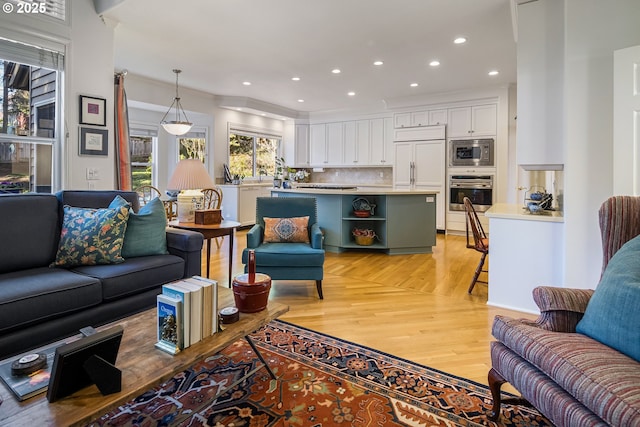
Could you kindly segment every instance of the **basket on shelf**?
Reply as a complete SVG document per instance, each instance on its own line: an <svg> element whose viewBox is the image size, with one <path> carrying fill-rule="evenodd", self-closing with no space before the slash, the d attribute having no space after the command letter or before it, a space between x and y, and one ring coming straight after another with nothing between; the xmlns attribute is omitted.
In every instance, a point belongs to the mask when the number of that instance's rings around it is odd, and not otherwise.
<svg viewBox="0 0 640 427"><path fill-rule="evenodd" d="M364 246L369 246L373 244L375 239L377 236L374 230L368 229L361 229L355 228L352 232L356 244Z"/></svg>

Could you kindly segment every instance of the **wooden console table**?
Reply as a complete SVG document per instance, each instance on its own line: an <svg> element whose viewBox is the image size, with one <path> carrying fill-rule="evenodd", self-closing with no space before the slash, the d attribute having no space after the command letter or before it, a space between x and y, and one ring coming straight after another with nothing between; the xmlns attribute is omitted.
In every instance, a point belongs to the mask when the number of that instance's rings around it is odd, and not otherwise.
<svg viewBox="0 0 640 427"><path fill-rule="evenodd" d="M218 224L210 224L206 225L187 222L178 222L176 219L167 223L171 227L200 232L204 237L207 242L206 271L206 277L209 278L210 266L211 242L212 238L220 237L225 235L229 236L229 265L228 269L229 277L229 287L231 287L233 277L232 274L234 235L235 229L240 226L239 222L224 220Z"/></svg>
<svg viewBox="0 0 640 427"><path fill-rule="evenodd" d="M118 324L124 326L124 335L115 366L122 370L122 391L114 394L103 396L94 385L90 386L56 402L48 403L45 393L20 402L14 396L4 383L0 383L0 397L3 401L0 405L0 425L31 426L51 425L60 426L70 426L83 425L163 382L210 355L218 352L230 344L246 336L289 310L288 306L270 301L268 308L260 312L248 314L241 313L239 322L226 326L224 330L206 338L173 356L155 348L156 338L156 308L132 316L96 329L101 330ZM219 286L219 308L234 305L233 295L230 289ZM69 342L76 338L64 341Z"/></svg>

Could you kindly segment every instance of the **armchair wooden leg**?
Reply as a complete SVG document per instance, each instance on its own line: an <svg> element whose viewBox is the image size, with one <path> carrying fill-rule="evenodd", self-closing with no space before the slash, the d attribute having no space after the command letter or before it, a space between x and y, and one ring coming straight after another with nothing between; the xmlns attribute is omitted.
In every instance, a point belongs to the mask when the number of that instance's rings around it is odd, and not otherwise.
<svg viewBox="0 0 640 427"><path fill-rule="evenodd" d="M322 284L322 280L316 280L316 286L319 297L319 299L323 300Z"/></svg>
<svg viewBox="0 0 640 427"><path fill-rule="evenodd" d="M493 421L497 421L500 417L501 397L501 387L506 381L499 373L492 368L488 374L488 382L490 390L492 395L493 401L492 409L487 415L488 418Z"/></svg>
<svg viewBox="0 0 640 427"><path fill-rule="evenodd" d="M480 260L475 271L472 281L468 290L468 292L470 295L475 285L478 280L480 274L483 270L482 271L487 254L483 252Z"/></svg>

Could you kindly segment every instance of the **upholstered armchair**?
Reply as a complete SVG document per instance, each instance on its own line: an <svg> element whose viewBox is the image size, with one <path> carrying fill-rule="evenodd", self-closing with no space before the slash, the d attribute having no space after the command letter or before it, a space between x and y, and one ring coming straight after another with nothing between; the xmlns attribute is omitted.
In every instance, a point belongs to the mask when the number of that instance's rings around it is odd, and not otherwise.
<svg viewBox="0 0 640 427"><path fill-rule="evenodd" d="M314 280L319 298L323 299L322 285L324 257L325 253L322 247L323 243L323 236L317 221L317 208L316 199L311 197L258 197L256 204L256 223L247 234L247 246L242 255L242 261L247 273L248 250L255 249L256 272L267 274L274 280Z"/></svg>

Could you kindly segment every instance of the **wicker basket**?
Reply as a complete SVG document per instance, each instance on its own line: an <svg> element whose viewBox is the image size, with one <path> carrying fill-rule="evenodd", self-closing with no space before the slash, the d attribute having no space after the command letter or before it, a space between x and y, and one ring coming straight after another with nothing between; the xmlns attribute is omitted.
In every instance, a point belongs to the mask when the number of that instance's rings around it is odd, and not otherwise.
<svg viewBox="0 0 640 427"><path fill-rule="evenodd" d="M368 246L373 244L374 240L374 236L354 236L356 244L364 246Z"/></svg>

